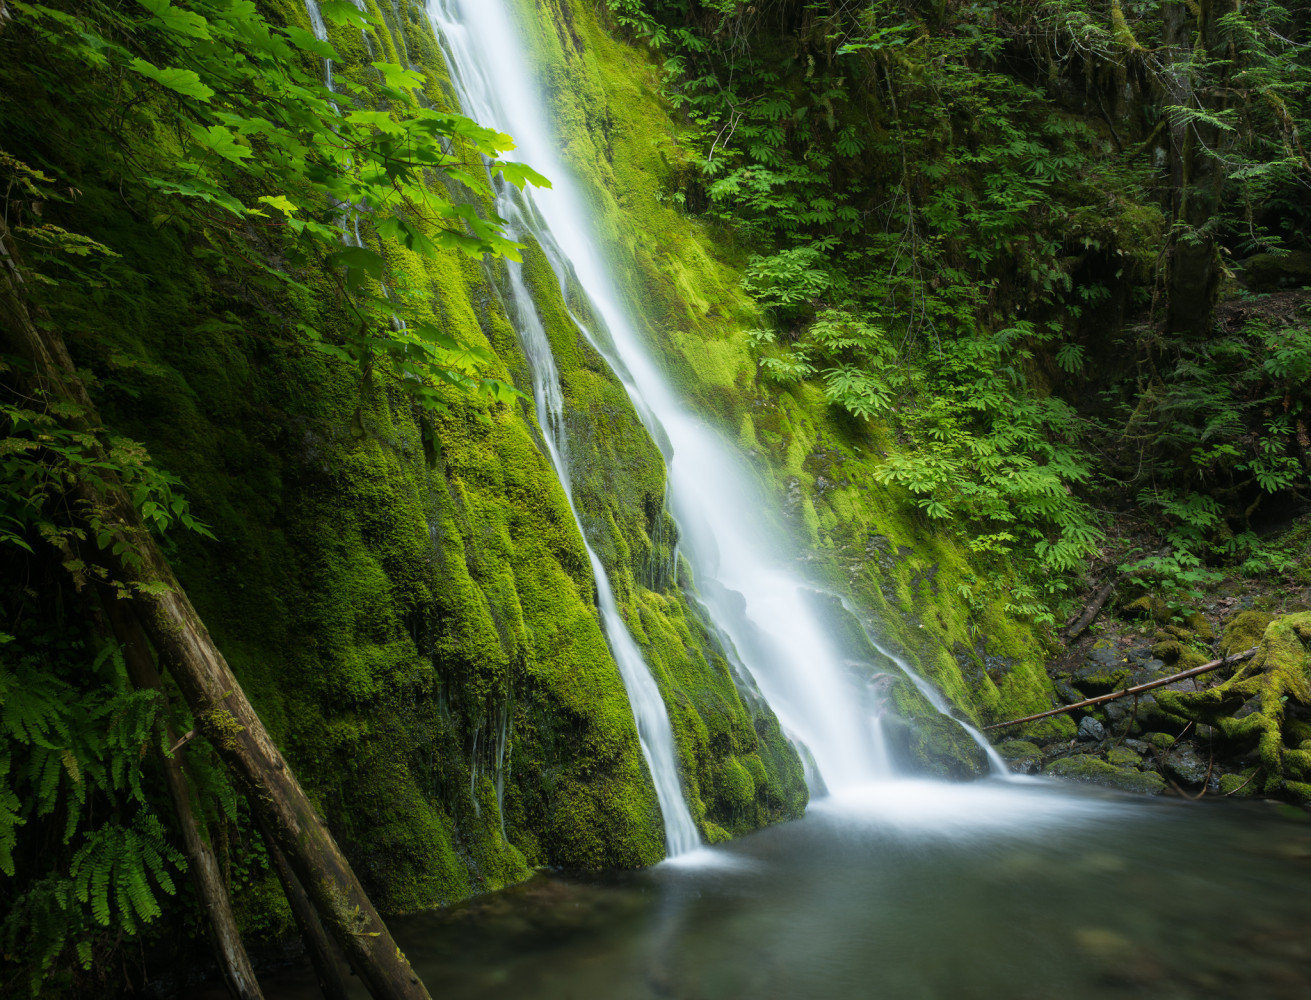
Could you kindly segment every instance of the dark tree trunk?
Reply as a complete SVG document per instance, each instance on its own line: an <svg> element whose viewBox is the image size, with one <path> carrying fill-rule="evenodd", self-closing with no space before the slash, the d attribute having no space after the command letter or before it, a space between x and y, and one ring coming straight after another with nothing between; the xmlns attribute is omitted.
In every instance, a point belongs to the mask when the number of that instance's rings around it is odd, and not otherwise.
<svg viewBox="0 0 1311 1000"><path fill-rule="evenodd" d="M192 809L189 785L179 757L163 757L165 778L182 832L190 871L213 932L213 944L223 978L234 1000L263 1000L262 993L240 936L231 907L230 898L214 850L201 831ZM129 604L106 594L104 602L112 630L122 648L129 678L137 689L163 692L163 686L144 633ZM172 746L175 740L170 728L161 719L160 726Z"/></svg>
<svg viewBox="0 0 1311 1000"><path fill-rule="evenodd" d="M1173 233L1168 276L1168 329L1173 333L1202 338L1211 333L1222 268L1215 232L1215 220L1221 206L1226 171L1222 157L1225 131L1204 121L1178 119L1172 126L1172 178L1175 195ZM1212 113L1225 109L1229 62L1207 66L1210 62L1231 57L1220 20L1237 9L1238 0L1200 0L1195 30L1183 3L1171 3L1165 9L1166 41L1179 60L1192 50L1194 68L1173 70L1168 73L1167 93L1171 104Z"/></svg>
<svg viewBox="0 0 1311 1000"><path fill-rule="evenodd" d="M348 1000L348 990L345 970L310 900L274 839L266 831L265 838L269 853L295 917L317 978L324 1000Z"/></svg>

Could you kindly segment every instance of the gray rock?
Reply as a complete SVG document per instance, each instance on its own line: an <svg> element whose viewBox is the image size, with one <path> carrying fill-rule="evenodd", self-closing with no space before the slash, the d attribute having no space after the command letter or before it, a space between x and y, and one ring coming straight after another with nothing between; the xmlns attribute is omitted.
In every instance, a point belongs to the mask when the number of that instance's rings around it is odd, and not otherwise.
<svg viewBox="0 0 1311 1000"><path fill-rule="evenodd" d="M1081 721L1078 727L1078 738L1082 740L1098 742L1105 738L1105 729L1099 721L1089 715Z"/></svg>
<svg viewBox="0 0 1311 1000"><path fill-rule="evenodd" d="M1084 700L1084 695L1073 687L1066 678L1058 678L1053 681L1054 689L1066 704L1072 704Z"/></svg>
<svg viewBox="0 0 1311 1000"><path fill-rule="evenodd" d="M1236 719L1242 719L1260 710L1261 706L1261 701L1259 696L1253 696L1236 711L1233 716Z"/></svg>
<svg viewBox="0 0 1311 1000"><path fill-rule="evenodd" d="M1194 786L1200 785L1206 780L1209 768L1207 763L1200 758L1193 746L1185 744L1172 749L1165 757L1165 769L1172 776L1183 783Z"/></svg>

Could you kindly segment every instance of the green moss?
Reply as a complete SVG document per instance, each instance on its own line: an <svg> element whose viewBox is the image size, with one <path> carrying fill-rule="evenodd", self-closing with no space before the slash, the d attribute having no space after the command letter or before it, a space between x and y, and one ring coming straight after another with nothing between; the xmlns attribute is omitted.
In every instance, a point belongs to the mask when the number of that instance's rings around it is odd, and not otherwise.
<svg viewBox="0 0 1311 1000"><path fill-rule="evenodd" d="M1244 611L1237 614L1225 624L1219 644L1219 651L1222 656L1227 656L1250 649L1258 645L1273 617L1269 614L1257 611Z"/></svg>
<svg viewBox="0 0 1311 1000"><path fill-rule="evenodd" d="M1044 768L1044 774L1082 782L1102 785L1124 791L1142 794L1160 794L1165 788L1165 780L1157 773L1123 769L1090 755L1079 755L1058 760Z"/></svg>
<svg viewBox="0 0 1311 1000"><path fill-rule="evenodd" d="M1221 794L1226 796L1247 797L1258 795L1260 790L1259 784L1255 779L1258 771L1254 768L1248 768L1240 774L1226 774L1221 776L1219 780L1219 789Z"/></svg>
<svg viewBox="0 0 1311 1000"><path fill-rule="evenodd" d="M1014 739L998 744L995 748L1002 757L1008 759L1017 759L1041 756L1041 751L1037 745L1029 741Z"/></svg>
<svg viewBox="0 0 1311 1000"><path fill-rule="evenodd" d="M1142 762L1142 755L1127 747L1114 747L1106 753L1106 761L1115 767L1126 768L1138 768Z"/></svg>
<svg viewBox="0 0 1311 1000"><path fill-rule="evenodd" d="M1297 718L1290 716L1289 704L1304 709L1311 704L1311 611L1269 620L1259 638L1257 655L1235 668L1231 677L1212 687L1199 692L1158 691L1158 703L1179 718L1213 726L1225 740L1241 748L1255 748L1259 754L1264 778L1261 789L1267 795L1281 794L1302 801L1301 784L1311 777L1311 752L1302 746L1306 732ZM1237 645L1249 641L1261 616L1249 612L1238 616L1226 630L1223 641Z"/></svg>
<svg viewBox="0 0 1311 1000"><path fill-rule="evenodd" d="M1197 640L1206 643L1214 642L1215 636L1213 628L1201 612L1194 612L1186 617L1185 622L1187 628Z"/></svg>
<svg viewBox="0 0 1311 1000"><path fill-rule="evenodd" d="M1122 610L1126 617L1138 617L1147 618L1158 623L1168 622L1172 616L1172 612L1168 604L1160 598L1153 595L1143 595L1124 604Z"/></svg>

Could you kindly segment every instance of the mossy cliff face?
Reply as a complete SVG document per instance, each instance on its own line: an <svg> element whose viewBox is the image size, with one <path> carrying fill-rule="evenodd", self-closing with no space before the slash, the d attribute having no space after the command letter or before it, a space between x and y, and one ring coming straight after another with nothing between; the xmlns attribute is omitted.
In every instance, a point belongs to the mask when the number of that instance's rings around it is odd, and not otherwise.
<svg viewBox="0 0 1311 1000"><path fill-rule="evenodd" d="M660 816L625 694L598 621L593 577L569 503L542 452L530 405L495 405L451 392L442 412L423 412L387 378L306 350L277 319L308 307L320 330L348 322L330 286L317 287L310 307L225 270L204 233L148 224L153 215L89 165L81 179L76 226L123 255L106 290L82 289L50 303L78 361L98 377L97 398L113 428L146 442L158 464L181 477L196 514L212 526L217 543L181 536L172 555L181 579L279 744L352 858L379 906L391 912L435 904L524 878L534 865L625 866L653 863L664 853ZM969 716L1007 715L1047 705L1033 641L992 606L967 611L956 589L969 570L960 547L933 535L870 478L888 444L875 428L850 423L804 390L780 394L758 384L745 329L755 324L729 234L709 231L656 198L671 182L677 160L649 58L606 35L591 4L521 4L536 70L556 111L565 157L582 179L606 252L670 379L694 406L740 440L800 541L796 555L817 582L855 595L861 627L873 622ZM806 795L799 762L772 713L735 672L714 630L687 596L692 583L673 560L675 528L664 507L664 465L613 374L566 317L554 277L531 245L524 263L561 368L578 512L670 709L687 797L708 841L800 813ZM453 255L425 261L390 243L382 250L451 334L496 355L486 373L529 386L527 368L498 293L494 267ZM414 65L430 74L425 99L449 103L446 74L422 6L397 2L380 8L391 30L378 36L332 27L346 74L377 58ZM977 749L904 681L892 701L918 725L905 742L912 765L936 773L978 773ZM302 5L276 0L272 16L308 28ZM990 674L957 664L958 649L987 651ZM276 261L277 247L255 240L253 250ZM241 906L259 911L261 884Z"/></svg>
<svg viewBox="0 0 1311 1000"><path fill-rule="evenodd" d="M547 0L515 4L534 67L550 106L563 156L578 179L593 212L595 235L615 273L616 284L670 379L682 396L748 452L784 523L798 541L795 557L815 583L855 596L862 623L900 650L968 719L994 721L1051 707L1051 686L1043 668L1045 651L1030 628L1005 612L1004 585L981 598L969 552L912 512L908 498L876 482L872 475L896 445L879 425L855 420L831 406L813 386L784 390L762 382L746 332L760 321L739 287L744 252L731 232L708 226L676 210L666 196L678 189L679 157L668 112L658 96L658 72L646 54L609 36L592 5ZM1053 735L1071 730L1067 719L1054 719L1037 728ZM904 709L925 720L938 714L906 697ZM929 769L946 774L967 763L950 751L954 765Z"/></svg>
<svg viewBox="0 0 1311 1000"><path fill-rule="evenodd" d="M79 361L98 377L97 400L114 429L146 442L156 462L181 478L197 515L212 526L217 543L180 536L172 555L181 579L281 748L355 863L379 907L394 911L433 905L524 878L537 864L594 867L649 865L663 856L663 826L625 693L600 625L589 561L567 498L544 456L530 406L492 404L451 391L441 412L424 412L385 374L358 371L301 346L272 318L302 311L323 331L348 322L330 285L315 286L311 306L224 270L201 233L145 223L150 217L87 169L78 225L122 255L110 291L62 296L50 304ZM619 599L670 706L688 798L708 841L800 814L807 798L800 763L765 704L740 694L715 636L684 599L673 558L674 528L664 509L664 465L616 379L567 318L539 252L529 247L526 265L561 362L581 520L616 583ZM497 290L494 267L453 255L427 261L386 243L382 251L411 286L426 289L433 314L454 336L494 352L487 373L529 387L528 370ZM429 100L447 102L438 51L422 7L397 4L382 10L392 31L377 38L333 27L345 74L376 58L414 63L430 73ZM238 907L266 926L270 877L239 891ZM303 6L279 2L274 14L308 28Z"/></svg>

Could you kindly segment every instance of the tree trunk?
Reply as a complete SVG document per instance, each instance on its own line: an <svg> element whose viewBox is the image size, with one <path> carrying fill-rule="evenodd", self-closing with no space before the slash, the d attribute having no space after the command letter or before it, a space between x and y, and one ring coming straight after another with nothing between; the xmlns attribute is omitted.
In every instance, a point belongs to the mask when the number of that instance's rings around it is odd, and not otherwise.
<svg viewBox="0 0 1311 1000"><path fill-rule="evenodd" d="M108 536L97 557L116 585L127 593L139 619L206 736L240 785L261 822L265 823L329 929L372 995L380 1000L428 1000L430 996L389 933L327 827L276 748L124 489L105 471L103 489L79 479L72 490L72 510L98 526L93 535ZM82 410L81 429L92 430L98 423L94 408L56 329L37 330L22 296L23 272L9 233L0 221L0 347L30 364L30 396L77 404Z"/></svg>
<svg viewBox="0 0 1311 1000"><path fill-rule="evenodd" d="M182 831L191 874L213 931L213 942L220 969L231 996L237 1000L263 1000L262 993L237 928L228 892L213 848L201 832L192 809L188 781L177 756L167 756L163 758L165 778ZM143 631L129 605L105 593L104 604L112 629L122 648L129 676L136 689L164 691ZM171 728L161 719L160 724L171 746L175 742Z"/></svg>
<svg viewBox="0 0 1311 1000"><path fill-rule="evenodd" d="M265 838L268 851L296 920L325 1000L348 1000L348 989L342 964L333 947L311 902L275 841L266 831Z"/></svg>
<svg viewBox="0 0 1311 1000"><path fill-rule="evenodd" d="M1175 228L1170 255L1168 325L1171 332L1201 338L1210 334L1222 270L1214 229L1227 173L1221 155L1224 131L1201 120L1176 123L1172 129ZM1193 68L1168 71L1167 93L1171 104L1213 113L1224 109L1228 65L1210 66L1205 64L1228 55L1220 19L1236 10L1238 0L1199 0L1195 46L1190 44L1193 32L1183 3L1174 3L1166 6L1166 41L1181 60L1192 46Z"/></svg>

